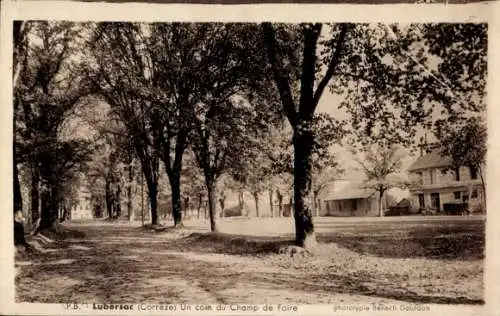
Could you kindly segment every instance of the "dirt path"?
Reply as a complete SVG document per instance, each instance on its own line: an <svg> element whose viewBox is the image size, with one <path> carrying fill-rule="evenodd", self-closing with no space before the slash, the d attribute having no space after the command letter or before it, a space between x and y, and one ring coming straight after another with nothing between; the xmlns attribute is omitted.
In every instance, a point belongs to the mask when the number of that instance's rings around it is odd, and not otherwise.
<svg viewBox="0 0 500 316"><path fill-rule="evenodd" d="M320 270L324 263L321 258L302 263L281 258L277 255L249 256L205 252L179 246L178 239L181 235L170 233L157 233L130 226L111 226L81 225L76 228L85 232L87 238L68 240L64 248L46 252L30 259L15 261L19 273L17 279L17 301L56 303L72 302L115 303L143 302L148 303L267 303L271 304L288 303L306 304L365 303L386 303L397 302L394 298L400 295L408 302L439 302L439 300L428 300L425 295L409 294L397 284L386 278L387 284L371 282L372 276L352 275L348 271ZM314 270L315 263L319 269Z"/></svg>

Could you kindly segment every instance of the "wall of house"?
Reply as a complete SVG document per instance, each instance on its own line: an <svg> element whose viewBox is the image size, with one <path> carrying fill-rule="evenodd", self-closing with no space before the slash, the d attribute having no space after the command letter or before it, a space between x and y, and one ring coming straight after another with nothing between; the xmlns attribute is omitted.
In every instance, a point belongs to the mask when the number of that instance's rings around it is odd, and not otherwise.
<svg viewBox="0 0 500 316"><path fill-rule="evenodd" d="M91 219L93 218L93 214L91 205L90 200L90 195L88 194L80 193L78 199L78 203L72 207L71 212L71 219L74 220Z"/></svg>
<svg viewBox="0 0 500 316"><path fill-rule="evenodd" d="M425 185L440 184L457 183L456 178L455 171L450 169L442 168L429 168L427 169L420 170L414 173L422 172L422 184ZM459 170L460 182L473 180L471 177L471 173L469 167L461 167ZM479 180L480 176L478 172L476 180ZM433 176L430 174L433 173Z"/></svg>
<svg viewBox="0 0 500 316"><path fill-rule="evenodd" d="M480 207L483 203L483 192L481 185L477 184L470 187L465 187L445 188L433 190L427 190L421 194L424 194L425 205L426 209L431 207L431 193L439 193L440 203L440 208L442 211L444 207L443 205L447 203L463 203L463 196L464 194L469 196L468 203L473 207ZM412 192L410 199L412 204L412 208L417 209L419 208L419 192ZM460 198L455 198L455 192L460 192ZM477 191L477 196L473 197L473 191Z"/></svg>
<svg viewBox="0 0 500 316"><path fill-rule="evenodd" d="M378 216L378 204L376 198L364 198L362 199L356 199L356 205L354 205L352 199L338 200L331 200L325 201L325 215L330 216ZM353 207L356 206L356 208Z"/></svg>

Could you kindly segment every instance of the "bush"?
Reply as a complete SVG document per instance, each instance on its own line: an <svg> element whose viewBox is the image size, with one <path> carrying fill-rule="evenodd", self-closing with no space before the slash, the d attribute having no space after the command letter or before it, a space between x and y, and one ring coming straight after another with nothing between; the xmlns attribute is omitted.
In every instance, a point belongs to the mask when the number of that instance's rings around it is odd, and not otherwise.
<svg viewBox="0 0 500 316"><path fill-rule="evenodd" d="M482 204L479 203L471 207L471 213L476 214L484 214L486 213L486 209L484 208Z"/></svg>
<svg viewBox="0 0 500 316"><path fill-rule="evenodd" d="M432 208L422 208L424 209L420 209L420 213L425 216L436 215L437 215L437 210Z"/></svg>
<svg viewBox="0 0 500 316"><path fill-rule="evenodd" d="M447 203L443 204L444 213L448 215L462 215L468 213L469 206L468 203Z"/></svg>
<svg viewBox="0 0 500 316"><path fill-rule="evenodd" d="M242 211L240 207L239 206L235 206L224 210L224 217L233 217L242 216Z"/></svg>

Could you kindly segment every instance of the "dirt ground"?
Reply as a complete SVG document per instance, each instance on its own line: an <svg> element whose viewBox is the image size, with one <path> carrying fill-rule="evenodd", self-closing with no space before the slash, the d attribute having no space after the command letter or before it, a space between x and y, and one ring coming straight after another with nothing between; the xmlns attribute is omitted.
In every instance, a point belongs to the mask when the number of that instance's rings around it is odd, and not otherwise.
<svg viewBox="0 0 500 316"><path fill-rule="evenodd" d="M16 255L16 300L21 302L62 303L68 302L109 303L247 303L270 304L287 303L310 304L363 303L385 303L398 302L452 304L483 304L484 219L445 218L425 220L354 220L318 219L317 226L319 245L311 257L281 255L276 253L278 247L289 242L292 237L286 229L272 229L279 223L285 225L286 219L231 220L221 223L221 234L207 234L205 221L186 221L186 228L179 230L169 229L159 232L141 227L136 223L98 221L64 224L70 229L84 234L67 234L64 240L46 241L42 250L32 254L21 252Z"/></svg>

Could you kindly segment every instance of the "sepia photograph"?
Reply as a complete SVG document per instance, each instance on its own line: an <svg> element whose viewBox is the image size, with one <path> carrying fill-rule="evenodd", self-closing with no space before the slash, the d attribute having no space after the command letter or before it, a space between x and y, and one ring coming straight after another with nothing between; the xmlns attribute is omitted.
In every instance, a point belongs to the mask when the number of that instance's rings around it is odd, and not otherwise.
<svg viewBox="0 0 500 316"><path fill-rule="evenodd" d="M486 217L489 179L486 166L488 147L488 23L478 22L250 22L99 21L20 19L12 21L12 163L12 188L15 303L62 304L75 312L185 312L293 314L300 305L330 304L330 312L429 312L433 305L480 307L485 304Z"/></svg>

